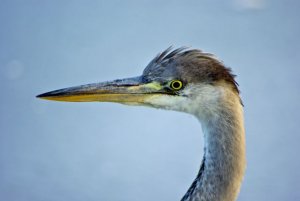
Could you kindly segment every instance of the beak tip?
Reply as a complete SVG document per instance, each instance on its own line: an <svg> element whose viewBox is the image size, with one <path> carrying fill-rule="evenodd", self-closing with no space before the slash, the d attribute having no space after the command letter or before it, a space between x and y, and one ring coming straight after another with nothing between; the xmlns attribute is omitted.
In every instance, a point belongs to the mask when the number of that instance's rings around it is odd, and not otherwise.
<svg viewBox="0 0 300 201"><path fill-rule="evenodd" d="M43 93L36 96L36 98L43 99L48 99L46 98L51 96L51 95L48 91L47 93Z"/></svg>

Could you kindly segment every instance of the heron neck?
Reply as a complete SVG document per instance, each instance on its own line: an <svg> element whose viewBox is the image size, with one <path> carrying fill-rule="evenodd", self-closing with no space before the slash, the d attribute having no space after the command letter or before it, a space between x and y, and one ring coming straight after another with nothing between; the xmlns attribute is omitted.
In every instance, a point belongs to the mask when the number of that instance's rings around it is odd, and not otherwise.
<svg viewBox="0 0 300 201"><path fill-rule="evenodd" d="M240 103L236 101L235 106L230 105L219 107L220 109L212 115L207 115L204 119L202 115L198 117L201 122L204 135L204 141L205 145L204 152L204 156L200 170L198 175L194 182L187 193L183 198L182 201L190 200L209 201L232 201L236 200L244 174L245 164L245 143L243 119L243 109Z"/></svg>

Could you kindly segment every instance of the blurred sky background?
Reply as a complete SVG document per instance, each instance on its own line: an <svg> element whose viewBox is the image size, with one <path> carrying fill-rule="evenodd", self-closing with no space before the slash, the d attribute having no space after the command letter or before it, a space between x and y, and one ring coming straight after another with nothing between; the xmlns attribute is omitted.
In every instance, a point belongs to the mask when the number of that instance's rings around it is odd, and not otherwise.
<svg viewBox="0 0 300 201"><path fill-rule="evenodd" d="M196 119L188 114L108 103L71 103L53 102L36 99L36 95L47 91L77 85L140 75L147 64L157 53L172 45L176 47L189 46L216 54L228 66L232 67L239 83L244 103L247 141L247 171L238 201L283 201L300 200L300 150L299 146L300 100L300 48L299 44L300 28L300 2L295 0L235 0L227 1L207 0L161 1L156 0L104 1L81 0L76 1L56 0L49 1L33 0L22 1L0 0L0 82L1 86L0 105L0 200L7 201L149 201L157 200L166 201L180 200L196 176L203 155L203 143L201 127Z"/></svg>

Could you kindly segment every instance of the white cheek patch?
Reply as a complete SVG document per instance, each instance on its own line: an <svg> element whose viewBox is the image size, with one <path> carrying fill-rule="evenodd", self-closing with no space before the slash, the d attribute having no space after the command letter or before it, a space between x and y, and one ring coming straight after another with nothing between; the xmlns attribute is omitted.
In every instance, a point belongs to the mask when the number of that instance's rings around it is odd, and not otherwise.
<svg viewBox="0 0 300 201"><path fill-rule="evenodd" d="M194 85L189 85L185 87L183 91L177 96L167 95L163 95L151 97L145 100L145 102L153 107L169 110L172 110L189 113L198 116L198 117L203 116L203 118L208 115L216 114L218 110L222 107L222 103L226 94L226 90L222 87L214 86L206 84L192 84Z"/></svg>
<svg viewBox="0 0 300 201"><path fill-rule="evenodd" d="M185 97L168 95L160 95L162 96L157 96L151 97L145 100L145 102L155 107L168 110L183 111L181 108L182 105L184 105Z"/></svg>

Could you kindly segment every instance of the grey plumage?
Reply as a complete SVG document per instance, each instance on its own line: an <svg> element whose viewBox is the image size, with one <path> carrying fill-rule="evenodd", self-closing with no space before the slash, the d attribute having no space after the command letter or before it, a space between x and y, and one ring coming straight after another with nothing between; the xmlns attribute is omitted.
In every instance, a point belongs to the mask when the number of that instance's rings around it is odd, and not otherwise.
<svg viewBox="0 0 300 201"><path fill-rule="evenodd" d="M195 83L204 82L210 84L214 84L222 80L228 83L239 93L238 85L234 78L235 77L232 73L230 68L224 66L224 64L217 59L213 54L205 53L200 50L196 49L189 49L184 47L176 49L172 51L170 47L164 51L156 56L147 66L143 72L143 78L147 81L152 81L154 80L163 81L167 78L176 78L181 80L187 83Z"/></svg>
<svg viewBox="0 0 300 201"><path fill-rule="evenodd" d="M140 105L178 111L188 113L193 115L201 122L204 135L204 155L198 175L184 196L180 201L232 201L236 200L241 184L243 177L246 163L245 156L245 135L243 117L243 107L240 100L238 86L230 69L212 55L196 49L179 48L172 51L170 47L168 49L157 55L147 66L144 70L142 75L134 78L120 79L108 82L85 85L57 90L39 95L38 97L50 100L80 102L92 101L107 102L115 102L132 105Z"/></svg>

